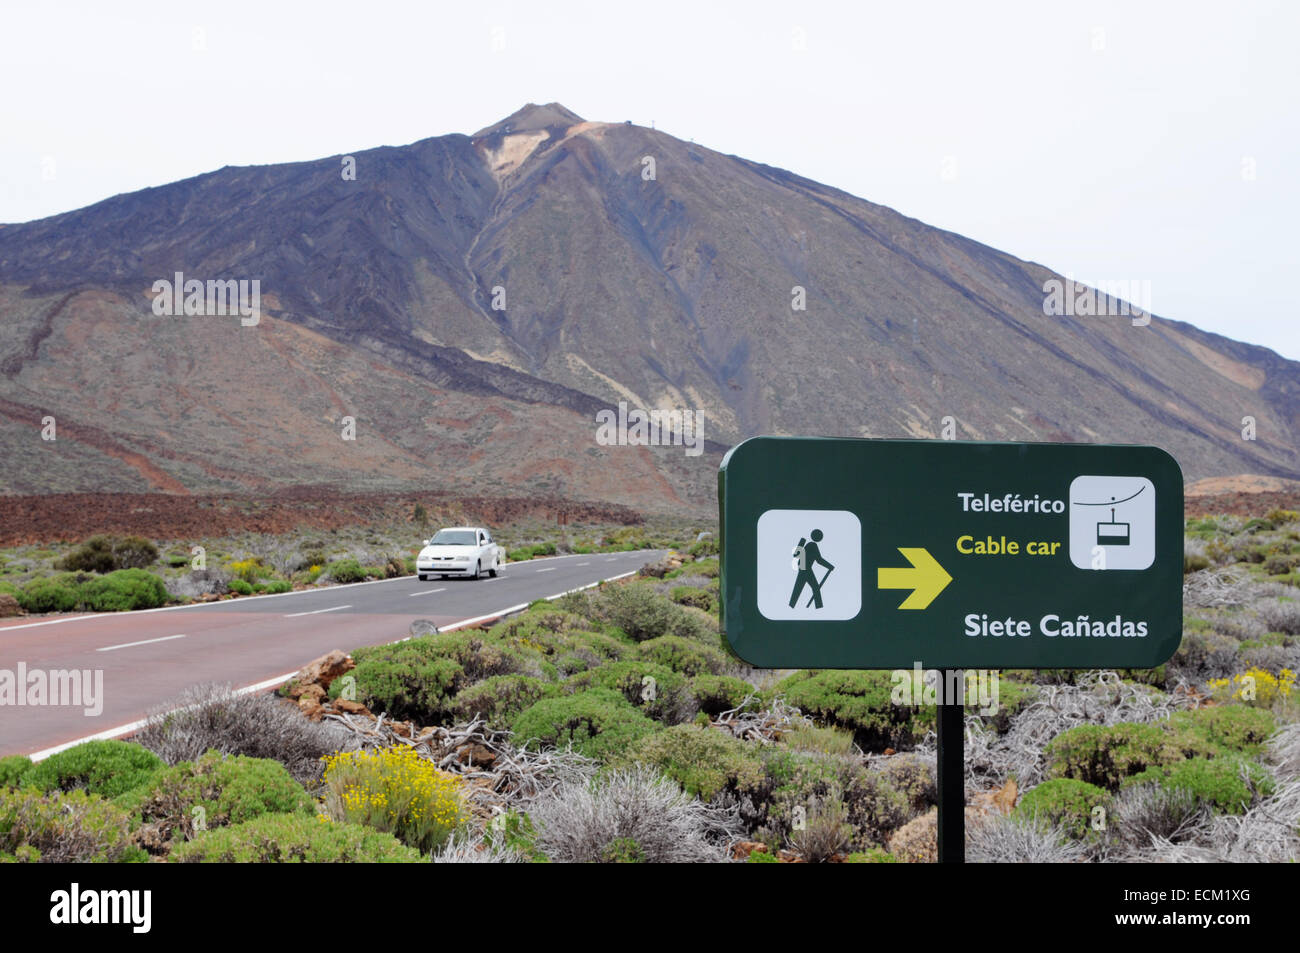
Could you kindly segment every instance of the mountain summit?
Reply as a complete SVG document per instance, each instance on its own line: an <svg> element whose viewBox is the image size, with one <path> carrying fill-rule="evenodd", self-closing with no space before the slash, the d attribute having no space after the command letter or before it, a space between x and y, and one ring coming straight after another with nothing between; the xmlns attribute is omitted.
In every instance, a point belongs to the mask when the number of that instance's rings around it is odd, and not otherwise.
<svg viewBox="0 0 1300 953"><path fill-rule="evenodd" d="M1168 320L1045 313L1052 271L800 176L623 122L594 122L553 103L531 105L480 131L293 164L231 168L113 198L71 213L0 229L0 438L9 492L88 489L263 490L290 484L333 484L359 488L472 487L487 493L525 489L657 506L712 506L718 452L756 433L937 437L947 428L960 439L1155 443L1175 453L1189 478L1244 473L1300 476L1300 366L1269 351ZM691 458L678 448L606 446L596 441L595 413L620 405L699 412L708 452ZM179 273L187 279L258 281L261 321L158 312L155 289ZM39 441L32 430L47 416L58 420L58 441ZM355 440L341 440L345 417L355 423Z"/></svg>

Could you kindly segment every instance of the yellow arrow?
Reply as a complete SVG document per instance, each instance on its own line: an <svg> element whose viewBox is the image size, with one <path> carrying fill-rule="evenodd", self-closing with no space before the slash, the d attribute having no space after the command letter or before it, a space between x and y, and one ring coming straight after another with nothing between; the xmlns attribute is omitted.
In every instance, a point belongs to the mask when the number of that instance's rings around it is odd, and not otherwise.
<svg viewBox="0 0 1300 953"><path fill-rule="evenodd" d="M878 568L878 589L910 589L914 591L898 607L905 610L924 610L953 579L925 548L899 548L899 552L911 563L911 567Z"/></svg>

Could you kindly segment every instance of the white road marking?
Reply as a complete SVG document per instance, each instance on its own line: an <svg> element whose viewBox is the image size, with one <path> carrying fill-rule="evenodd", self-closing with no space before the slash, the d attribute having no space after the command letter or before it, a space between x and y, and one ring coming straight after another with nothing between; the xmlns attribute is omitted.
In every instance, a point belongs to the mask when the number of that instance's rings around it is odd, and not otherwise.
<svg viewBox="0 0 1300 953"><path fill-rule="evenodd" d="M580 567L582 566L586 566L590 565L590 562L586 562L577 564L576 565Z"/></svg>
<svg viewBox="0 0 1300 953"><path fill-rule="evenodd" d="M441 592L446 591L446 587L436 589L424 591L410 594L410 596L419 596Z"/></svg>
<svg viewBox="0 0 1300 953"><path fill-rule="evenodd" d="M296 613L284 615L285 618L289 618L323 613L336 611L344 609L351 608L350 604L316 610Z"/></svg>
<svg viewBox="0 0 1300 953"><path fill-rule="evenodd" d="M151 639L99 648L95 651L104 652L131 647L178 639L187 637L185 633L170 636Z"/></svg>
<svg viewBox="0 0 1300 953"><path fill-rule="evenodd" d="M552 567L548 568L534 570L539 573L545 572L554 571L556 567Z"/></svg>

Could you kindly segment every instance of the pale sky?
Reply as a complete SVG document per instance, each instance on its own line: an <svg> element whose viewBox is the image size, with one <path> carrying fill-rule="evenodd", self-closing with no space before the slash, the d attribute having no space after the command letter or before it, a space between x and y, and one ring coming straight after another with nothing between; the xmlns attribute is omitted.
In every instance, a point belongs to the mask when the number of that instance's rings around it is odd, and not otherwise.
<svg viewBox="0 0 1300 953"><path fill-rule="evenodd" d="M1300 4L1266 2L886 3L545 3L339 2L94 3L6 0L0 12L0 222L23 222L225 166L304 160L456 132L472 133L530 102L559 101L587 119L636 122L820 181L1088 282L1150 281L1152 311L1300 358L1295 287L1300 156Z"/></svg>

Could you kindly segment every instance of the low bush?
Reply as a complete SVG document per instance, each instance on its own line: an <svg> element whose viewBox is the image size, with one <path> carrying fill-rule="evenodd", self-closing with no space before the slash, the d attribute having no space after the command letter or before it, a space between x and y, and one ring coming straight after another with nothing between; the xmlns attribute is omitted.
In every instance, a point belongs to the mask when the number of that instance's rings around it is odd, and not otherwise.
<svg viewBox="0 0 1300 953"><path fill-rule="evenodd" d="M1260 798L1272 793L1274 785L1267 773L1257 765L1243 759L1234 757L1213 758L1194 758L1185 760L1168 767L1150 769L1133 778L1132 784L1154 782L1169 790L1186 790L1200 803L1225 814L1242 814Z"/></svg>
<svg viewBox="0 0 1300 953"><path fill-rule="evenodd" d="M561 747L569 745L583 755L600 760L616 755L637 740L658 730L659 726L635 708L619 693L609 689L593 688L574 695L540 700L521 713L514 722L513 731L519 743Z"/></svg>
<svg viewBox="0 0 1300 953"><path fill-rule="evenodd" d="M1283 669L1277 674L1262 668L1253 667L1242 673L1238 673L1227 678L1209 680L1208 685L1216 695L1222 698L1242 702L1247 705L1270 709L1275 703L1289 701L1295 691L1297 676L1291 669Z"/></svg>
<svg viewBox="0 0 1300 953"><path fill-rule="evenodd" d="M787 701L808 714L853 731L855 741L864 751L873 752L911 747L935 724L934 709L917 706L894 705L891 698L894 681L889 671L799 671L782 681L775 690L785 695Z"/></svg>
<svg viewBox="0 0 1300 953"><path fill-rule="evenodd" d="M688 586L678 586L671 589L670 596L671 600L680 605L692 606L708 612L717 612L717 604L712 594L706 590Z"/></svg>
<svg viewBox="0 0 1300 953"><path fill-rule="evenodd" d="M423 861L419 852L403 844L390 834L359 824L332 822L321 815L271 814L240 824L208 831L174 848L168 859L175 862L252 863L409 863Z"/></svg>
<svg viewBox="0 0 1300 953"><path fill-rule="evenodd" d="M726 859L726 846L739 832L740 826L734 812L701 802L682 791L676 783L648 767L613 770L590 781L569 781L531 807L529 815L535 827L537 846L555 861L569 863L617 862L635 856L648 863L720 862Z"/></svg>
<svg viewBox="0 0 1300 953"><path fill-rule="evenodd" d="M670 600L655 593L650 586L637 584L606 584L590 600L597 618L620 629L636 641L641 642L670 633L682 610Z"/></svg>
<svg viewBox="0 0 1300 953"><path fill-rule="evenodd" d="M666 635L641 642L638 651L639 656L680 674L692 677L700 675L720 675L726 668L728 663L723 653L719 650L695 640L676 635Z"/></svg>
<svg viewBox="0 0 1300 953"><path fill-rule="evenodd" d="M700 674L691 679L689 689L697 709L715 717L726 711L739 707L747 696L755 693L755 687L740 678L707 674Z"/></svg>
<svg viewBox="0 0 1300 953"><path fill-rule="evenodd" d="M790 845L805 863L823 863L847 849L852 840L854 832L843 804L838 798L830 797L816 802L808 812L804 823L790 834Z"/></svg>
<svg viewBox="0 0 1300 953"><path fill-rule="evenodd" d="M144 852L132 844L130 836L130 820L126 812L83 790L43 792L33 787L0 788L0 856L8 855L20 860L55 863L114 862L143 860Z"/></svg>
<svg viewBox="0 0 1300 953"><path fill-rule="evenodd" d="M89 539L55 563L56 568L72 571L103 573L132 568L141 569L151 565L158 560L159 551L151 541L135 536L120 537L105 535L97 535Z"/></svg>
<svg viewBox="0 0 1300 953"><path fill-rule="evenodd" d="M1066 778L1044 781L1024 794L1015 810L1022 816L1056 825L1067 836L1077 839L1096 836L1097 831L1093 830L1094 809L1099 808L1108 812L1111 806L1111 794L1093 784Z"/></svg>
<svg viewBox="0 0 1300 953"><path fill-rule="evenodd" d="M1270 711L1241 705L1221 705L1175 713L1168 719L1172 730L1186 730L1205 739L1209 743L1225 751L1246 754L1255 754L1276 729L1276 722Z"/></svg>
<svg viewBox="0 0 1300 953"><path fill-rule="evenodd" d="M499 675L515 674L525 667L526 653L504 643L493 635L475 631L457 631L417 637L395 644L361 648L354 651L357 699L373 711L385 713L396 719L410 720L422 725L442 724L454 718L457 712L455 699L460 691L477 682ZM343 686L340 680L330 686L330 697L337 697Z"/></svg>
<svg viewBox="0 0 1300 953"><path fill-rule="evenodd" d="M596 668L570 677L563 686L571 692L581 691L592 687L610 689L619 692L628 702L656 720L671 724L690 720L697 711L687 688L687 678L666 667L650 661L627 661L607 662Z"/></svg>
<svg viewBox="0 0 1300 953"><path fill-rule="evenodd" d="M333 820L362 824L392 834L405 844L425 854L438 850L469 817L463 794L464 781L457 775L442 771L408 746L341 753L326 759L323 802L326 811Z"/></svg>
<svg viewBox="0 0 1300 953"><path fill-rule="evenodd" d="M32 579L15 596L23 610L32 613L71 612L81 605L81 595L80 586L75 576L69 575Z"/></svg>
<svg viewBox="0 0 1300 953"><path fill-rule="evenodd" d="M522 711L541 699L557 694L559 689L551 683L532 676L513 674L493 676L457 692L450 705L456 721L468 721L477 716L482 718L494 728L508 728Z"/></svg>
<svg viewBox="0 0 1300 953"><path fill-rule="evenodd" d="M9 787L16 787L25 773L31 769L32 763L28 757L21 755L13 755L0 758L0 788Z"/></svg>
<svg viewBox="0 0 1300 953"><path fill-rule="evenodd" d="M329 563L326 569L331 579L336 583L345 584L361 582L366 579L366 572L355 558L345 558Z"/></svg>
<svg viewBox="0 0 1300 953"><path fill-rule="evenodd" d="M163 767L163 762L152 752L138 744L117 740L97 740L85 742L55 754L36 764L22 776L21 785L45 792L83 789L92 794L113 798L145 783Z"/></svg>
<svg viewBox="0 0 1300 953"><path fill-rule="evenodd" d="M157 852L164 852L172 844L191 839L199 831L240 823L271 813L313 813L313 802L301 784L294 780L280 763L273 760L224 755L212 750L195 762L184 762L162 770L145 785L128 792L117 799L117 805L138 815L143 823L136 839Z"/></svg>
<svg viewBox="0 0 1300 953"><path fill-rule="evenodd" d="M763 786L765 779L763 761L750 745L716 729L684 723L644 737L619 756L618 763L628 765L638 763L653 767L680 784L687 793L710 801L721 793L745 794L756 791Z"/></svg>
<svg viewBox="0 0 1300 953"><path fill-rule="evenodd" d="M809 805L832 798L841 800L848 813L848 821L853 829L851 849L863 849L884 844L892 833L908 821L911 814L908 797L894 787L879 773L868 771L858 758L795 751L781 745L761 751L767 781L762 791L752 799L753 813L742 808L742 813L758 838L776 849L785 845L795 828L795 821L806 818Z"/></svg>
<svg viewBox="0 0 1300 953"><path fill-rule="evenodd" d="M87 609L100 612L115 611L126 611L156 608L166 604L170 597L163 579L141 569L122 569L83 583L80 591L81 603Z"/></svg>
<svg viewBox="0 0 1300 953"><path fill-rule="evenodd" d="M1121 722L1110 726L1083 725L1067 730L1054 738L1044 747L1044 756L1049 761L1051 777L1080 780L1114 792L1125 779L1138 775L1151 767L1167 766L1188 758L1214 756L1217 748L1202 736L1187 729L1171 730L1167 723L1145 723Z"/></svg>
<svg viewBox="0 0 1300 953"><path fill-rule="evenodd" d="M254 693L237 694L227 685L195 685L149 718L134 739L171 765L198 760L210 749L223 754L274 759L284 765L295 779L310 786L323 770L320 759L352 739L347 730L308 720L294 704L274 696Z"/></svg>

